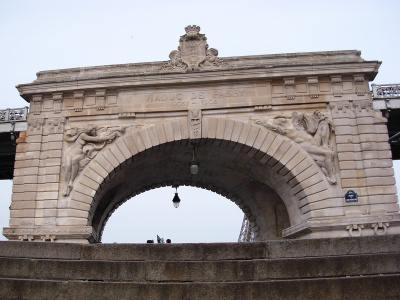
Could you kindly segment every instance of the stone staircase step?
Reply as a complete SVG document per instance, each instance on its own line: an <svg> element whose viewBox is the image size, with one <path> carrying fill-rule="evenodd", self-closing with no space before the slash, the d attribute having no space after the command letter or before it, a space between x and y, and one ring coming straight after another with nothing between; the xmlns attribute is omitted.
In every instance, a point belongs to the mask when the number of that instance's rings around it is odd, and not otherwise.
<svg viewBox="0 0 400 300"><path fill-rule="evenodd" d="M382 253L400 252L400 235L388 235L386 236L372 236L356 238L344 238L297 240L279 240L263 242L249 243L184 244L97 244L91 245L56 243L0 241L0 257L15 257L48 259L53 258L71 260L105 260L124 261L167 260L171 261L206 260L223 260L246 259L311 257Z"/></svg>
<svg viewBox="0 0 400 300"><path fill-rule="evenodd" d="M400 273L400 252L392 253L321 257L239 260L209 261L120 261L36 259L14 258L0 258L0 278L8 278L74 280L94 280L136 282L230 282L275 280L280 279L322 278L367 275L392 274Z"/></svg>
<svg viewBox="0 0 400 300"><path fill-rule="evenodd" d="M185 299L196 300L215 299L222 300L227 299L232 300L299 299L400 299L400 277L391 275L363 276L317 279L287 280L223 283L150 283L78 281L35 280L17 279L0 279L0 299L139 299L153 300L158 299L166 300L171 299Z"/></svg>

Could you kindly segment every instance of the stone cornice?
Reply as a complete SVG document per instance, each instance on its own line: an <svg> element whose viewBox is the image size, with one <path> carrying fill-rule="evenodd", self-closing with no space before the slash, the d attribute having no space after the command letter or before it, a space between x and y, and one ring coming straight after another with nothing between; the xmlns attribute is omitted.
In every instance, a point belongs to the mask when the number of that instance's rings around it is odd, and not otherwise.
<svg viewBox="0 0 400 300"><path fill-rule="evenodd" d="M28 101L33 94L73 91L76 90L90 90L102 88L112 89L113 88L125 88L135 86L148 86L177 85L182 84L214 82L241 80L279 79L289 75L297 77L318 76L345 75L352 75L358 73L366 74L369 81L373 80L377 73L381 63L377 61L339 62L333 63L308 64L305 62L296 64L278 65L263 65L225 70L204 71L188 73L182 72L168 72L164 73L160 72L151 74L133 75L126 74L101 78L66 80L58 82L44 81L36 81L30 84L22 84L17 87L22 97Z"/></svg>
<svg viewBox="0 0 400 300"><path fill-rule="evenodd" d="M315 65L335 63L358 63L366 61L360 57L361 52L354 50L349 50L345 51L337 51L315 52L297 53L266 55L243 56L237 57L227 57L223 58L225 65L214 69L215 70L227 70L249 68L257 68L300 65ZM33 83L40 83L59 82L75 80L93 79L146 75L162 74L175 72L186 73L186 71L161 70L163 65L167 62L150 62L114 65L99 66L43 71L37 73L37 78ZM198 72L207 72L208 70Z"/></svg>

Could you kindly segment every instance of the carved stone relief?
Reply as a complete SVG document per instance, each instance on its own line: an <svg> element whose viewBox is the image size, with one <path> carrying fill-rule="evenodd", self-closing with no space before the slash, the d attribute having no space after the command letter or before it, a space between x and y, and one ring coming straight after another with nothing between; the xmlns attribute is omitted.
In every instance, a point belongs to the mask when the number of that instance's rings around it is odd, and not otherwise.
<svg viewBox="0 0 400 300"><path fill-rule="evenodd" d="M180 37L178 51L174 50L169 54L170 61L164 64L161 70L164 71L189 71L187 72L198 71L202 69L211 69L223 66L224 64L223 60L217 57L218 55L218 50L213 48L208 49L207 39L204 34L200 34L200 27L195 25L185 27L186 34Z"/></svg>
<svg viewBox="0 0 400 300"><path fill-rule="evenodd" d="M291 139L300 145L303 149L307 151L320 167L330 184L336 184L337 181L335 168L333 162L334 152L330 144L330 135L334 130L332 122L323 114L317 110L310 114L306 114L295 112L290 116L280 115L271 118L261 119L255 119L256 123L265 127L270 130L274 131Z"/></svg>
<svg viewBox="0 0 400 300"><path fill-rule="evenodd" d="M201 110L199 109L195 110L189 110L189 121L190 135L190 139L197 139L201 138L201 123L202 119Z"/></svg>
<svg viewBox="0 0 400 300"><path fill-rule="evenodd" d="M136 125L121 127L98 127L92 124L88 124L88 125L67 130L64 136L65 141L72 144L66 151L64 157L62 169L64 179L63 196L68 196L73 188L73 182L80 171L95 157L98 152L117 138L121 136L126 132L139 127L140 125Z"/></svg>

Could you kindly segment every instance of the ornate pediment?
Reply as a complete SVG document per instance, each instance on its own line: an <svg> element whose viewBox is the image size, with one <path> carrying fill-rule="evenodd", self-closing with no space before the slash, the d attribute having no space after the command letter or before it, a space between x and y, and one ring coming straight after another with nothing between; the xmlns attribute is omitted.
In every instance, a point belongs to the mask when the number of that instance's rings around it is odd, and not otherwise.
<svg viewBox="0 0 400 300"><path fill-rule="evenodd" d="M170 71L184 71L191 72L206 69L211 69L225 65L222 59L217 57L218 55L218 50L213 48L208 49L207 39L204 34L201 34L199 26L194 25L185 27L186 34L180 37L178 50L173 50L169 56L170 60L164 64L161 70Z"/></svg>

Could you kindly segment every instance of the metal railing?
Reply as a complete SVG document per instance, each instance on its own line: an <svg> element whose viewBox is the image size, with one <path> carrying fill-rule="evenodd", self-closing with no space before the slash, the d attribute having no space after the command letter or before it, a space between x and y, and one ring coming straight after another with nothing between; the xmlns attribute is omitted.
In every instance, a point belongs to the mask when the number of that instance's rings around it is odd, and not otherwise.
<svg viewBox="0 0 400 300"><path fill-rule="evenodd" d="M10 109L0 110L0 123L15 122L22 122L27 121L28 107L23 107L25 108L16 108Z"/></svg>
<svg viewBox="0 0 400 300"><path fill-rule="evenodd" d="M393 99L400 98L400 84L392 84L380 85L372 84L373 94L373 98L375 99L379 98L386 99Z"/></svg>

